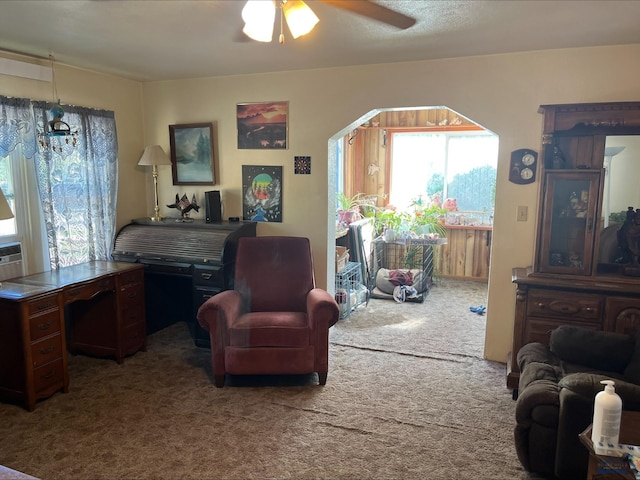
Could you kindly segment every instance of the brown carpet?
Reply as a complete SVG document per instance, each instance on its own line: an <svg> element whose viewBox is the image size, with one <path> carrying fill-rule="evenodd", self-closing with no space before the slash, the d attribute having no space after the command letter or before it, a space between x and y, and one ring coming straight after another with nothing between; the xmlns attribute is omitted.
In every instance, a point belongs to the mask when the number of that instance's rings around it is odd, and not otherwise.
<svg viewBox="0 0 640 480"><path fill-rule="evenodd" d="M0 403L0 464L45 479L531 479L518 462L513 445L514 403L505 385L505 365L482 360L485 318L469 311L471 305L486 304L486 284L444 280L431 291L422 305L375 299L332 327L328 384L317 387L315 375L302 377L233 378L222 390L211 385L209 351L194 347L186 325L181 322L150 336L148 350L127 358L122 366L112 360L70 356L70 392L41 401L31 414L18 406Z"/></svg>

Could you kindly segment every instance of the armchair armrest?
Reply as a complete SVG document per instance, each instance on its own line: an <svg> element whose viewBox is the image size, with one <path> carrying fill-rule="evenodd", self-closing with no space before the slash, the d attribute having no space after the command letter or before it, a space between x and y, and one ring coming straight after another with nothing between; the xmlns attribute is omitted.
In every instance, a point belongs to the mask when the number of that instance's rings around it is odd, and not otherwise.
<svg viewBox="0 0 640 480"><path fill-rule="evenodd" d="M325 323L327 329L334 325L338 321L340 313L337 303L333 297L325 290L318 288L311 289L307 296L307 312L311 328L314 329L318 327L322 328Z"/></svg>

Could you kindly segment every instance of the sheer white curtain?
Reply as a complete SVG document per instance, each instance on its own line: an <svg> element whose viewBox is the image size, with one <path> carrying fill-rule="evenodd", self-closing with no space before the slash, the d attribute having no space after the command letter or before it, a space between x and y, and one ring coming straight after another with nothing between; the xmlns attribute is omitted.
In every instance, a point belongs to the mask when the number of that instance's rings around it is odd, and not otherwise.
<svg viewBox="0 0 640 480"><path fill-rule="evenodd" d="M50 148L43 148L36 151L36 171L47 235L51 267L55 269L94 260L110 260L115 234L115 221L118 165L118 149L114 113L110 111L90 109L85 107L65 106L64 120L71 126L72 131L78 130L77 143L75 147L63 137L53 137ZM45 125L49 116L46 102L33 102L33 110L38 125Z"/></svg>
<svg viewBox="0 0 640 480"><path fill-rule="evenodd" d="M64 136L50 139L52 146L59 147L55 150L38 145L38 132L42 131L50 116L47 103L0 96L0 158L6 157L11 164L11 181L15 196L17 239L23 242L28 256L29 273L76 264L92 260L109 260L115 235L116 196L117 192L118 150L114 112L66 105L64 119L78 134L77 145L66 144Z"/></svg>
<svg viewBox="0 0 640 480"><path fill-rule="evenodd" d="M43 220L35 177L34 156L37 144L35 126L30 100L19 98L0 97L0 157L7 167L5 171L6 177L2 179L5 185L11 185L7 188L15 215L15 232L1 238L0 243L19 241L23 246L23 264L27 274L40 272L48 268L49 263L44 238Z"/></svg>

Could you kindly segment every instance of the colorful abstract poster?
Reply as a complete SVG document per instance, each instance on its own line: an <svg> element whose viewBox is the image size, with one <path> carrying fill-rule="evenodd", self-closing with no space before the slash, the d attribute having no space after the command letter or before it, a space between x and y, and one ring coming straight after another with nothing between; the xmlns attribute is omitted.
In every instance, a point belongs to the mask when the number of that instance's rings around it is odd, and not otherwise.
<svg viewBox="0 0 640 480"><path fill-rule="evenodd" d="M282 222L282 166L260 166L242 165L242 172L243 196L243 220L247 221L266 222Z"/></svg>

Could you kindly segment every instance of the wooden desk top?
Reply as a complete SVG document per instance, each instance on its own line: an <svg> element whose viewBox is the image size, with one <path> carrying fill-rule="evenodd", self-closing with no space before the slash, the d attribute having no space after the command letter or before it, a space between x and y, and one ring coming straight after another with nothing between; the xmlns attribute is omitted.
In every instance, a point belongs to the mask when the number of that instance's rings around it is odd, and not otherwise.
<svg viewBox="0 0 640 480"><path fill-rule="evenodd" d="M43 294L48 293L90 280L120 272L134 269L145 268L144 265L131 263L121 262L93 261L60 269L7 280L0 283L0 299L19 301Z"/></svg>

